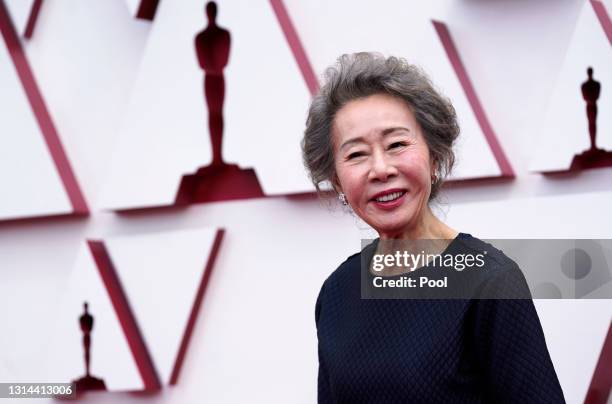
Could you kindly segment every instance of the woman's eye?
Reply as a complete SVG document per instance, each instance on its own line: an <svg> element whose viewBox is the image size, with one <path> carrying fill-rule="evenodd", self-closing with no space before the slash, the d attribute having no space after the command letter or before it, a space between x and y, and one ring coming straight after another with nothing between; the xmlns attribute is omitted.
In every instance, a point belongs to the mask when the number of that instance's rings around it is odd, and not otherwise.
<svg viewBox="0 0 612 404"><path fill-rule="evenodd" d="M361 152L355 152L350 154L349 154L347 158L349 160L360 156L364 154Z"/></svg>
<svg viewBox="0 0 612 404"><path fill-rule="evenodd" d="M389 147L390 148L395 148L405 146L405 143L403 142L396 142L392 143Z"/></svg>

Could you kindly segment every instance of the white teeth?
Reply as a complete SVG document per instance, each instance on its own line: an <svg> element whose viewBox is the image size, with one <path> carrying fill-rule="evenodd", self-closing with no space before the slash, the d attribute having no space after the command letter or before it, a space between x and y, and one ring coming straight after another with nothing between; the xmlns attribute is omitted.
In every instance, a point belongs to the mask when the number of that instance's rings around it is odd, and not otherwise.
<svg viewBox="0 0 612 404"><path fill-rule="evenodd" d="M402 196L405 193L402 191L398 192L397 192L389 194L386 195L375 199L377 200L375 201L381 202L385 202L389 201L394 200Z"/></svg>

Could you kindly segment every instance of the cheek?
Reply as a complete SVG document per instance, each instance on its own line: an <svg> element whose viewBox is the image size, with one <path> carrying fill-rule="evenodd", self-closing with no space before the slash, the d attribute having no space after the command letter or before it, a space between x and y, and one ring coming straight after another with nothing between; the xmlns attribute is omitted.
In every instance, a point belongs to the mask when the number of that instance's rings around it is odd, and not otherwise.
<svg viewBox="0 0 612 404"><path fill-rule="evenodd" d="M367 181L364 177L362 172L356 167L338 167L337 172L338 177L341 186L348 199L352 200L356 199L358 195L362 194Z"/></svg>
<svg viewBox="0 0 612 404"><path fill-rule="evenodd" d="M406 176L411 178L416 181L421 182L428 182L431 175L429 163L429 159L418 156L412 156L414 157L405 160L402 164L402 171Z"/></svg>
<svg viewBox="0 0 612 404"><path fill-rule="evenodd" d="M353 193L357 191L363 186L363 182L357 172L353 171L352 171L345 173L344 180L346 191L349 193Z"/></svg>

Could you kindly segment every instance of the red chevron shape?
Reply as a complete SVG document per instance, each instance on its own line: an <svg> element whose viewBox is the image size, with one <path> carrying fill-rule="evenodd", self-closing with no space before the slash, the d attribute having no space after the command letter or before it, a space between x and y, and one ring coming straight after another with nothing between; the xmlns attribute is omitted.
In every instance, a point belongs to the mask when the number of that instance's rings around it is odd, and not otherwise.
<svg viewBox="0 0 612 404"><path fill-rule="evenodd" d="M462 87L484 135L501 171L503 177L508 177L513 178L515 174L506 155L505 154L492 127L466 70L462 62L458 51L453 41L447 26L443 22L432 20L433 25L446 52L449 60Z"/></svg>
<svg viewBox="0 0 612 404"><path fill-rule="evenodd" d="M43 97L39 89L16 31L8 13L4 0L0 0L0 30L24 90L48 149L51 155L71 204L74 215L89 215L89 210L83 194L80 188L48 110ZM38 8L35 14L37 15L40 8L40 2L38 2ZM30 32L33 28L33 21Z"/></svg>
<svg viewBox="0 0 612 404"><path fill-rule="evenodd" d="M610 393L612 389L612 321L605 339L597 365L596 365L584 404L605 404L609 402Z"/></svg>
<svg viewBox="0 0 612 404"><path fill-rule="evenodd" d="M157 372L137 321L130 306L129 301L120 281L113 263L103 241L88 240L87 243L109 296L122 328L127 340L146 390L157 390L161 388L161 384Z"/></svg>

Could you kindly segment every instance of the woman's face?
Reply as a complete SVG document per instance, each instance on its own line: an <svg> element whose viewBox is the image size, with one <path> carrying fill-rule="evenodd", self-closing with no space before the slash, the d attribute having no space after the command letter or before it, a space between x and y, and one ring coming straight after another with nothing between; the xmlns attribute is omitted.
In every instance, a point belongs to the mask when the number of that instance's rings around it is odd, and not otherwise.
<svg viewBox="0 0 612 404"><path fill-rule="evenodd" d="M416 228L422 223L430 194L433 169L428 147L421 130L411 110L401 99L385 94L377 94L349 102L337 112L332 130L332 137L337 178L336 185L339 191L345 193L348 202L356 214L377 231L381 237L398 238L408 229Z"/></svg>

